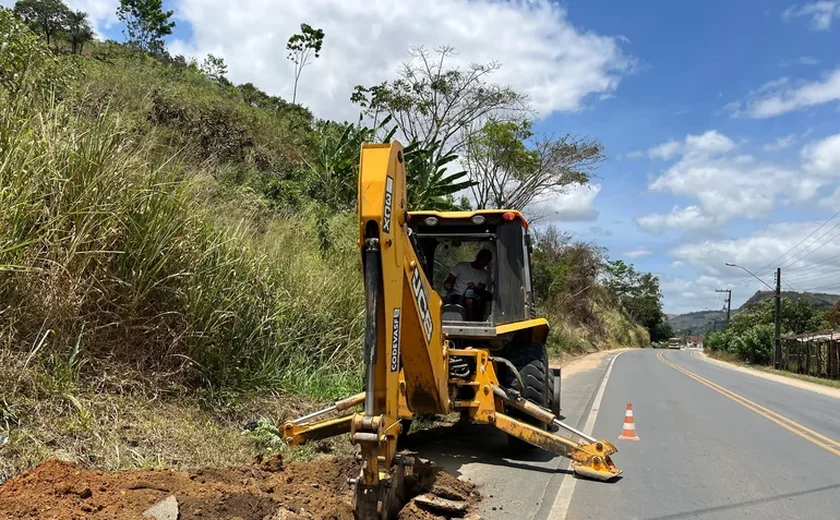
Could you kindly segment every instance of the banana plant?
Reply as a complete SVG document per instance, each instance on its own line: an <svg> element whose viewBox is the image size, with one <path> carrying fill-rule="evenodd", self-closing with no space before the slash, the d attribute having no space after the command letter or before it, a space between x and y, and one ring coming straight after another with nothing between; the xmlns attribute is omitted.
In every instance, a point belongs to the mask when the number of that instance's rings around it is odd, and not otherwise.
<svg viewBox="0 0 840 520"><path fill-rule="evenodd" d="M458 159L458 155L453 153L436 158L436 153L440 146L440 142L436 141L425 147L420 142L414 141L405 147L404 151L408 188L408 204L410 209L449 210L460 209L454 201L454 195L473 186L476 182L468 178L468 172L463 170L448 174L447 166Z"/></svg>

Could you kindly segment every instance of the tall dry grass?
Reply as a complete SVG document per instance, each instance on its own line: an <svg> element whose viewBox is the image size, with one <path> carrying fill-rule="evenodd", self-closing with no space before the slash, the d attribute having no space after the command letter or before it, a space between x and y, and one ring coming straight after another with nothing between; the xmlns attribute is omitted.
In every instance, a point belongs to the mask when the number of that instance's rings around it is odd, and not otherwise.
<svg viewBox="0 0 840 520"><path fill-rule="evenodd" d="M160 157L153 132L140 135L117 114L104 111L94 119L65 102L48 102L39 107L24 99L0 105L0 337L4 345L32 355L63 355L68 359L118 362L157 370L175 381L218 388L274 388L287 391L332 394L355 386L362 312L360 283L355 283L357 259L349 247L332 251L328 260L320 252L311 217L307 213L271 219L259 233L245 220L237 220L204 204L190 172L173 157ZM334 225L345 226L350 222L333 216Z"/></svg>

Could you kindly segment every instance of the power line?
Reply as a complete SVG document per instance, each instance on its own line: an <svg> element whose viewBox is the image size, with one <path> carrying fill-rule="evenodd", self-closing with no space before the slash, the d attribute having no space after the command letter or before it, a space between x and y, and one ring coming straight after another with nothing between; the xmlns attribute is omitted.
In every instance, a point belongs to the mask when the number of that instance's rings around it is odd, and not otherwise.
<svg viewBox="0 0 840 520"><path fill-rule="evenodd" d="M840 215L840 211L838 211L796 244L763 267L756 271L761 275L763 271L764 271L772 266L772 265L795 249L832 220ZM745 285L750 281L750 277L746 277L734 285L741 286Z"/></svg>
<svg viewBox="0 0 840 520"><path fill-rule="evenodd" d="M823 286L813 288L812 291L822 291L832 289L840 289L840 281L838 281L838 282Z"/></svg>
<svg viewBox="0 0 840 520"><path fill-rule="evenodd" d="M811 285L822 280L836 278L840 278L840 272L833 271L835 272L823 272L815 273L809 276L795 277L792 281L799 285Z"/></svg>
<svg viewBox="0 0 840 520"><path fill-rule="evenodd" d="M840 232L829 239L818 247L810 251L803 256L797 259L796 258L799 254L805 251L804 249L798 253L781 264L779 267L784 267L792 265L787 263L795 259L796 262L801 262L802 260L831 242L833 240L840 236ZM809 247L814 245L821 239L827 235L832 231L838 227L840 227L840 221L838 223L822 235L809 245Z"/></svg>

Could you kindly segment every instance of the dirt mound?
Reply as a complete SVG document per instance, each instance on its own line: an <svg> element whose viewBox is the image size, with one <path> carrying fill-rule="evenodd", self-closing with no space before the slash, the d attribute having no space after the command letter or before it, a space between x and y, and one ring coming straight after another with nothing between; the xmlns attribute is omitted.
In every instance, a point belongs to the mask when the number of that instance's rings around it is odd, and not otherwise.
<svg viewBox="0 0 840 520"><path fill-rule="evenodd" d="M274 518L293 518L327 520L353 520L352 505L352 489L346 479L358 476L359 464L351 459L324 459L308 462L283 464L282 459L276 456L258 461L251 467L219 468L190 471L151 470L112 473L85 470L73 464L52 459L0 486L0 519L14 519L75 520L80 519L147 520L142 514L146 509L171 495L177 498L181 520L270 520ZM418 461L405 481L409 496L431 492L446 498L462 499L474 504L478 497L473 485L460 481L431 464ZM432 520L446 517L425 511L413 503L409 503L399 517L414 520Z"/></svg>

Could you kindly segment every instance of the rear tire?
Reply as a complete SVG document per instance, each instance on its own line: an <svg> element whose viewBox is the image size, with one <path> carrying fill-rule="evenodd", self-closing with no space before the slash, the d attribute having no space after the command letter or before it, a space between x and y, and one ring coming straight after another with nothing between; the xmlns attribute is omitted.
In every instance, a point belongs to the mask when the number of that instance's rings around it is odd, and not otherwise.
<svg viewBox="0 0 840 520"><path fill-rule="evenodd" d="M503 386L517 390L522 397L538 405L551 410L555 409L555 385L554 376L548 368L548 360L546 348L543 344L535 343L512 346L510 354L506 357L518 370L525 388L519 388L519 380L508 370L504 370ZM547 425L517 409L510 407L506 412L512 417L547 430L549 429ZM513 436L508 435L509 445L518 450L524 450L536 448L534 446ZM548 385L546 389L546 380Z"/></svg>

